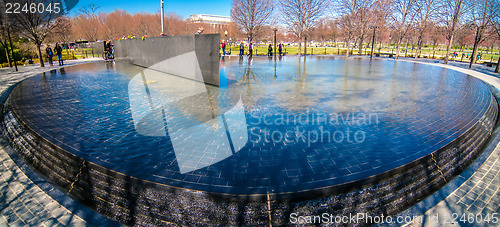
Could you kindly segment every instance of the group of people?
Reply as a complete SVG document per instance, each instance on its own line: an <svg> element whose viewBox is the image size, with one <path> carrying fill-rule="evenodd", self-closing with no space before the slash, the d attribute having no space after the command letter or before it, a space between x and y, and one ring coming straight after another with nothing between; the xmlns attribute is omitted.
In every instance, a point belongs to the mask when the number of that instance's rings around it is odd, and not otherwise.
<svg viewBox="0 0 500 227"><path fill-rule="evenodd" d="M277 48L280 56L282 56L283 46L283 44L281 43L279 44L278 44ZM269 44L268 51L268 56L272 56L273 54L273 49L272 44Z"/></svg>
<svg viewBox="0 0 500 227"><path fill-rule="evenodd" d="M243 57L245 49L245 45L242 41L239 46L239 56L242 57ZM251 57L253 56L254 45L250 42L248 45L248 56ZM280 56L284 55L283 54L283 45L281 42L277 47ZM269 44L268 51L268 56L272 56L273 54L273 49L272 44ZM223 53L225 49L225 43L224 42L223 45Z"/></svg>
<svg viewBox="0 0 500 227"><path fill-rule="evenodd" d="M107 41L107 42L105 41L103 42L104 46L105 58L104 56L105 60L110 60L114 59L114 53L113 46L111 42L111 40Z"/></svg>
<svg viewBox="0 0 500 227"><path fill-rule="evenodd" d="M462 58L467 57L465 58L470 59L471 55L470 53L462 53ZM482 52L481 52L477 54L477 60L481 60L482 56ZM456 52L452 53L452 57L456 58L458 57L458 53L455 51Z"/></svg>
<svg viewBox="0 0 500 227"><path fill-rule="evenodd" d="M53 50L51 47L51 45L47 45L46 52L49 64L51 65L49 66L53 66L53 60L54 52L58 59L59 66L62 66L63 64L62 51L62 47L58 44L60 43L56 43L56 45Z"/></svg>

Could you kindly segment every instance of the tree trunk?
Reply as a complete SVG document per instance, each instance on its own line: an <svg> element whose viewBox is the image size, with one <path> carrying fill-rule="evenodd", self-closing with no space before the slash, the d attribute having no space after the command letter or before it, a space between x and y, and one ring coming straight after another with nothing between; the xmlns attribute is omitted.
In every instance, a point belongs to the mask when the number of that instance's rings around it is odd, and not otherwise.
<svg viewBox="0 0 500 227"><path fill-rule="evenodd" d="M495 71L495 73L499 73L500 69L500 57L499 57Z"/></svg>
<svg viewBox="0 0 500 227"><path fill-rule="evenodd" d="M359 52L358 50L359 55L362 55L362 48L363 40L364 39L360 38L359 43Z"/></svg>
<svg viewBox="0 0 500 227"><path fill-rule="evenodd" d="M418 38L417 44L417 48L414 58L419 58L420 53L422 46L422 36L421 34Z"/></svg>
<svg viewBox="0 0 500 227"><path fill-rule="evenodd" d="M347 59L349 56L350 42L349 38L346 42L346 48L347 46L346 54Z"/></svg>
<svg viewBox="0 0 500 227"><path fill-rule="evenodd" d="M448 61L450 53L451 47L454 37L454 35L451 35L450 38L449 42L447 46L447 49L445 57L444 64L448 64Z"/></svg>
<svg viewBox="0 0 500 227"><path fill-rule="evenodd" d="M407 41L405 49L405 57L407 57L409 42L409 38L407 38Z"/></svg>
<svg viewBox="0 0 500 227"><path fill-rule="evenodd" d="M304 36L304 55L307 55L307 36Z"/></svg>
<svg viewBox="0 0 500 227"><path fill-rule="evenodd" d="M300 58L301 54L301 45L302 41L301 36L297 37L299 38L298 43L298 55Z"/></svg>
<svg viewBox="0 0 500 227"><path fill-rule="evenodd" d="M41 49L41 45L40 43L36 43L37 48L38 50L40 65L40 67L44 67L43 57L42 54Z"/></svg>
<svg viewBox="0 0 500 227"><path fill-rule="evenodd" d="M10 56L8 51L9 51L7 46L5 41L4 49L8 63L10 68L12 68L12 62L10 60Z"/></svg>
<svg viewBox="0 0 500 227"><path fill-rule="evenodd" d="M471 66L476 63L477 57L477 53L479 45L479 41L477 36L476 36L473 49L471 60L470 66Z"/></svg>
<svg viewBox="0 0 500 227"><path fill-rule="evenodd" d="M398 38L397 47L395 57L395 59L398 59L399 58L400 48L401 42L401 38Z"/></svg>

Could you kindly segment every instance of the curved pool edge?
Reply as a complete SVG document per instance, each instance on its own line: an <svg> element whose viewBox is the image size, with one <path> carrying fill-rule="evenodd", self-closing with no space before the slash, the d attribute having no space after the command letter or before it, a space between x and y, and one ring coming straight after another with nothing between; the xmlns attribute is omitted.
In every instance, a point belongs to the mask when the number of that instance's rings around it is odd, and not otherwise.
<svg viewBox="0 0 500 227"><path fill-rule="evenodd" d="M499 117L493 132L483 150L474 162L470 164L468 168L458 175L451 181L443 187L415 205L397 214L398 216L407 217L411 217L410 221L406 220L403 226L411 226L444 225L449 224L451 220L445 217L453 215L460 217L471 213L478 214L482 213L492 215L491 209L484 209L483 211L478 211L475 206L465 207L458 202L466 196L474 201L483 199L487 192L481 187L474 186L480 181L484 181L488 182L488 177L494 180L500 170L500 123ZM470 69L465 68L459 64L452 65L440 63L439 61L428 62L415 60L401 59L399 61L431 65L457 71L479 79L488 85L499 102L500 102L500 79L497 74L485 73L474 68ZM480 223L476 222L467 224L481 226L490 226L485 222ZM484 207L491 207L491 205L496 205L494 201L490 200ZM397 226L393 224L382 223L375 226ZM498 187L498 184L491 183L491 186ZM436 223L436 215L443 218L439 218ZM485 213L483 213L487 210L491 211Z"/></svg>
<svg viewBox="0 0 500 227"><path fill-rule="evenodd" d="M82 226L103 223L110 226L118 226L118 223L110 220L69 197L60 189L34 170L12 147L0 132L0 158L2 161L0 168L0 186L3 192L2 205L0 216L0 225L68 225ZM36 65L22 66L16 71L3 69L2 73L7 72L0 77L0 109L5 101L12 90L20 83L24 80L43 73L48 73L52 71L75 65L86 64L92 64L96 62L102 61L102 59L71 60L65 61L65 66L58 66L41 68Z"/></svg>
<svg viewBox="0 0 500 227"><path fill-rule="evenodd" d="M168 186L143 180L118 173L82 159L56 146L43 138L21 121L17 114L8 108L3 108L5 118L2 124L11 143L24 158L36 168L65 189L73 196L101 213L126 224L163 224L167 220L178 220L177 224L200 224L199 215L203 213L205 224L269 224L270 216L273 224L284 224L291 213L295 211L303 215L325 213L341 215L350 213L395 214L425 196L427 190L436 190L445 184L477 157L486 141L485 135L490 135L497 118L498 107L493 95L488 110L482 119L457 139L444 147L408 164L381 174L358 181L312 191L298 192L291 194L258 194L246 196L239 196L204 192ZM458 149L463 159L452 158ZM453 168L455 163L461 168Z"/></svg>

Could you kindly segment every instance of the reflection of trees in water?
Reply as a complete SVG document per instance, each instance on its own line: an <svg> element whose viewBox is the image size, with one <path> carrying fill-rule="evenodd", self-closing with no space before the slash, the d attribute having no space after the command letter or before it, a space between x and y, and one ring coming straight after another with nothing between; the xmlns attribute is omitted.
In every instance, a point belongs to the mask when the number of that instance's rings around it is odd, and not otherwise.
<svg viewBox="0 0 500 227"><path fill-rule="evenodd" d="M261 78L263 75L254 73L256 72L251 68L252 59L249 57L247 65L243 74L237 81L236 85L241 88L241 93L242 99L245 104L244 106L248 108L252 107L256 102L257 100L266 95L263 84L261 82Z"/></svg>
<svg viewBox="0 0 500 227"><path fill-rule="evenodd" d="M310 87L308 83L308 78L306 65L306 61L305 57L302 58L298 58L297 69L295 75L291 76L290 79L295 81L287 84L282 88L282 92L278 92L275 94L277 102L280 106L292 112L297 111L303 111L307 108L316 104L314 97L312 99Z"/></svg>
<svg viewBox="0 0 500 227"><path fill-rule="evenodd" d="M303 60L304 58L304 62L302 65L301 60L300 56L298 60L295 88L294 94L295 94L294 100L290 100L293 101L290 103L295 103L296 105L291 104L296 108L300 108L300 106L307 106L307 98L308 97L303 94L307 92L307 81L306 62L306 58L304 55Z"/></svg>

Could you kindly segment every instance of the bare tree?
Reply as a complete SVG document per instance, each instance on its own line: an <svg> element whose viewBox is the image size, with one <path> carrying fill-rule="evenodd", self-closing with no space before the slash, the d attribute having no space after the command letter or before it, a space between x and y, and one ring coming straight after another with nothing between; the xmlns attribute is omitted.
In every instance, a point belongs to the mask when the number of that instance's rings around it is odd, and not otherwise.
<svg viewBox="0 0 500 227"><path fill-rule="evenodd" d="M73 18L73 31L76 37L85 39L89 41L94 41L98 39L99 32L102 28L102 15L98 12L99 6L93 3L79 9L80 13Z"/></svg>
<svg viewBox="0 0 500 227"><path fill-rule="evenodd" d="M14 3L18 3L22 6L26 4L26 5L31 6L32 4L37 5L41 3L47 5L50 3L59 3L60 8L57 13L53 8L52 12L47 11L42 13L38 12L31 13L31 11L16 13L12 13L12 19L14 20L18 30L27 37L31 39L36 45L38 49L38 53L41 67L44 67L43 57L41 51L41 46L44 40L55 27L59 26L59 21L55 19L59 16L63 15L64 13L61 2L52 0L17 0L13 1L11 0L6 2Z"/></svg>
<svg viewBox="0 0 500 227"><path fill-rule="evenodd" d="M368 36L371 32L370 26L374 25L377 18L375 12L375 6L378 1L376 0L359 0L358 3L360 7L357 13L354 21L355 23L357 33L358 45L359 51L358 52L361 56L362 50L363 42Z"/></svg>
<svg viewBox="0 0 500 227"><path fill-rule="evenodd" d="M485 31L489 25L491 25L492 20L494 13L494 4L493 4L495 0L469 0L470 12L470 23L477 33L475 35L473 51L470 63L469 68L476 62L477 58L477 51L480 43L482 43L486 38L484 35Z"/></svg>
<svg viewBox="0 0 500 227"><path fill-rule="evenodd" d="M271 17L272 13L274 9L274 4L272 0L236 0L233 2L233 6L231 10L231 15L232 19L244 32L247 35L249 43L250 41L251 43L255 35L259 33L263 26L267 25Z"/></svg>
<svg viewBox="0 0 500 227"><path fill-rule="evenodd" d="M492 26L494 31L497 36L497 37L500 41L500 0L495 0L492 6L494 14L493 13L492 20ZM496 73L500 72L500 55L499 57L495 71Z"/></svg>
<svg viewBox="0 0 500 227"><path fill-rule="evenodd" d="M448 64L448 61L451 49L452 44L458 28L459 28L460 22L465 11L465 0L441 0L441 12L439 15L444 25L444 35L448 42L446 55L444 60L444 64Z"/></svg>
<svg viewBox="0 0 500 227"><path fill-rule="evenodd" d="M314 31L314 37L317 41L321 41L321 45L325 45L325 41L329 38L329 33L330 35L331 31L329 27L328 19L326 18L321 18L318 22L315 30Z"/></svg>
<svg viewBox="0 0 500 227"><path fill-rule="evenodd" d="M0 45L2 45L4 50L9 67L12 67L12 63L10 60L10 56L8 48L8 29L11 30L11 26L10 21L8 14L4 14L5 10L5 5L1 3L0 8L2 14L0 14Z"/></svg>
<svg viewBox="0 0 500 227"><path fill-rule="evenodd" d="M363 41L370 33L370 26L375 24L378 18L377 12L379 12L375 5L381 6L382 8L383 4L379 4L379 0L337 0L335 7L340 16L339 25L341 29L345 39L347 47L346 56L349 57L351 39L352 41L356 36L359 43L359 52L361 55Z"/></svg>
<svg viewBox="0 0 500 227"><path fill-rule="evenodd" d="M337 39L337 38L339 34L338 22L335 20L331 19L327 21L328 36L331 37L333 42L336 43Z"/></svg>
<svg viewBox="0 0 500 227"><path fill-rule="evenodd" d="M408 33L412 28L412 24L414 21L416 13L415 6L416 0L394 0L393 3L392 26L394 29L396 34L397 46L395 58L398 59L400 51L401 43L404 37L406 37Z"/></svg>
<svg viewBox="0 0 500 227"><path fill-rule="evenodd" d="M99 11L100 6L95 4L96 3L91 3L87 5L80 8L79 9L80 13L85 15L89 17L94 16L98 14L98 9Z"/></svg>
<svg viewBox="0 0 500 227"><path fill-rule="evenodd" d="M281 0L280 3L284 22L290 31L297 35L299 42L299 49L298 54L301 55L301 43L303 37L304 39L304 54L307 54L307 36L312 32L318 21L321 17L323 15L324 11L327 6L327 2L324 0Z"/></svg>
<svg viewBox="0 0 500 227"><path fill-rule="evenodd" d="M62 43L66 44L70 42L73 36L72 31L72 26L71 19L68 17L65 16L55 19L59 21L57 22L58 26L54 28L53 32L52 33L52 39ZM66 48L66 52L68 53L68 51Z"/></svg>
<svg viewBox="0 0 500 227"><path fill-rule="evenodd" d="M416 28L418 36L417 43L417 48L415 58L418 58L420 54L423 43L423 37L425 33L429 31L429 30L434 24L436 20L437 14L439 12L439 8L438 0L417 0L416 3L417 10L416 19Z"/></svg>
<svg viewBox="0 0 500 227"><path fill-rule="evenodd" d="M351 41L354 37L355 31L355 15L349 14L345 14L338 20L338 24L341 32L344 37L344 40L346 44L346 57L349 57L350 51L350 45Z"/></svg>

